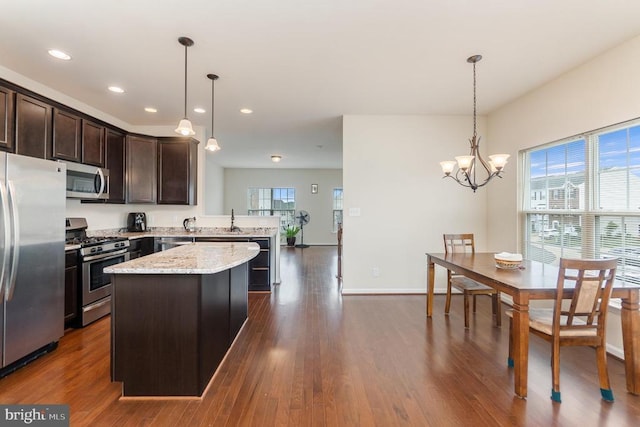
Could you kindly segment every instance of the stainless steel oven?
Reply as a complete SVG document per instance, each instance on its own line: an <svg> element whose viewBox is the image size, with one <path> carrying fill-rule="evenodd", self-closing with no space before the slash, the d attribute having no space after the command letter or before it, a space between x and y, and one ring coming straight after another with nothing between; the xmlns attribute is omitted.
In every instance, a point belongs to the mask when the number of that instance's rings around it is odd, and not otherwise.
<svg viewBox="0 0 640 427"><path fill-rule="evenodd" d="M103 268L130 260L128 250L130 243L127 238L119 236L88 236L86 232L87 228L86 218L66 218L66 245L78 245L78 255L80 273L78 291L78 304L76 308L78 315L76 326L84 326L110 313L111 309L111 295L112 289L111 276L103 273Z"/></svg>
<svg viewBox="0 0 640 427"><path fill-rule="evenodd" d="M106 253L100 253L93 255L82 256L82 273L81 288L82 302L81 317L82 327L111 312L111 296L112 288L110 275L103 273L103 268L124 262L129 260L129 256L128 249L126 248Z"/></svg>

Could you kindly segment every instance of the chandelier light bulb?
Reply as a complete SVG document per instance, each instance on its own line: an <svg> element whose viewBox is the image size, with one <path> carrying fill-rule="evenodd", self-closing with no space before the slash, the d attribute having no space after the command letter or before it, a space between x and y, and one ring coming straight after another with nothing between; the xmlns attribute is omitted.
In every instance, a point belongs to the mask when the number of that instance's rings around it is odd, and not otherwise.
<svg viewBox="0 0 640 427"><path fill-rule="evenodd" d="M454 161L441 161L440 164L442 168L443 173L447 176L449 176L453 171L457 163Z"/></svg>
<svg viewBox="0 0 640 427"><path fill-rule="evenodd" d="M498 171L502 170L506 164L508 159L511 156L507 154L495 154L488 157Z"/></svg>

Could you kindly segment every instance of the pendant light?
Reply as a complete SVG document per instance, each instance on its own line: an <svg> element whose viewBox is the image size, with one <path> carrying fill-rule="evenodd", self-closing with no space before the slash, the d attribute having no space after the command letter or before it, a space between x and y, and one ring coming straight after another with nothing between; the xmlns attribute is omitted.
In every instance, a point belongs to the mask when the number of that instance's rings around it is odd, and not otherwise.
<svg viewBox="0 0 640 427"><path fill-rule="evenodd" d="M184 80L185 84L184 93L184 118L179 122L178 126L175 130L175 132L181 135L186 136L192 136L196 134L193 130L192 125L187 116L187 49L194 44L193 40L187 37L179 37L178 42L185 47L185 76Z"/></svg>
<svg viewBox="0 0 640 427"><path fill-rule="evenodd" d="M207 76L212 82L212 95L211 118L211 135L207 142L205 146L205 150L208 150L213 152L217 151L221 149L214 135L214 98L215 100L214 85L215 81L220 77L214 74L207 74Z"/></svg>
<svg viewBox="0 0 640 427"><path fill-rule="evenodd" d="M485 161L482 157L479 150L480 139L477 135L476 126L476 63L482 59L482 55L473 55L467 59L467 62L473 64L473 134L470 140L470 155L466 156L459 156L455 157L456 161L446 161L440 162L441 167L444 174L443 178L452 178L459 184L465 187L471 188L474 193L480 187L484 186L496 177L500 178L509 157L511 157L507 154L495 154L489 156L490 161ZM484 177L477 181L477 170L484 169Z"/></svg>

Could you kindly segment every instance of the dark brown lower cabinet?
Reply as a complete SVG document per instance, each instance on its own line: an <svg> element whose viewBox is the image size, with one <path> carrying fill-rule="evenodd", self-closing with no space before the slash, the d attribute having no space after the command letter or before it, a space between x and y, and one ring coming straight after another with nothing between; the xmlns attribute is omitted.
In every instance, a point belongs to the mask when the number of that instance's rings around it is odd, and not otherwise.
<svg viewBox="0 0 640 427"><path fill-rule="evenodd" d="M248 262L248 291L260 291L267 292L271 291L271 258L270 237L196 237L195 242L244 242L248 241L257 243L260 247L259 255Z"/></svg>
<svg viewBox="0 0 640 427"><path fill-rule="evenodd" d="M71 251L65 252L65 310L64 314L65 328L71 326L74 322L78 315L79 306L78 295L79 278L78 259L77 251Z"/></svg>

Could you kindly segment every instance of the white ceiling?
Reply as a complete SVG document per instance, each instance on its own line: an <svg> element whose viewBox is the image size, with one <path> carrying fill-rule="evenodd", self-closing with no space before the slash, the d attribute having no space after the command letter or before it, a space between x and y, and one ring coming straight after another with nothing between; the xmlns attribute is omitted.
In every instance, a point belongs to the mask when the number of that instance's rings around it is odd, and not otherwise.
<svg viewBox="0 0 640 427"><path fill-rule="evenodd" d="M215 134L223 150L213 154L224 167L341 168L341 116L345 114L472 114L472 69L465 59L475 53L485 57L478 65L478 112L483 115L640 33L640 0L186 0L178 1L150 0L0 0L0 65L63 93L134 126L175 125L184 113L184 49L176 39L186 35L196 42L189 50L189 117L195 124L210 128L211 82L205 74L216 73ZM57 61L45 53L51 48L62 49L74 57L70 62ZM127 92L119 96L106 90L107 85L121 85ZM284 156L277 166L269 161L272 153ZM243 106L255 110L251 116L238 113ZM157 114L144 113L144 106L156 106ZM195 105L208 109L204 115L192 112Z"/></svg>

